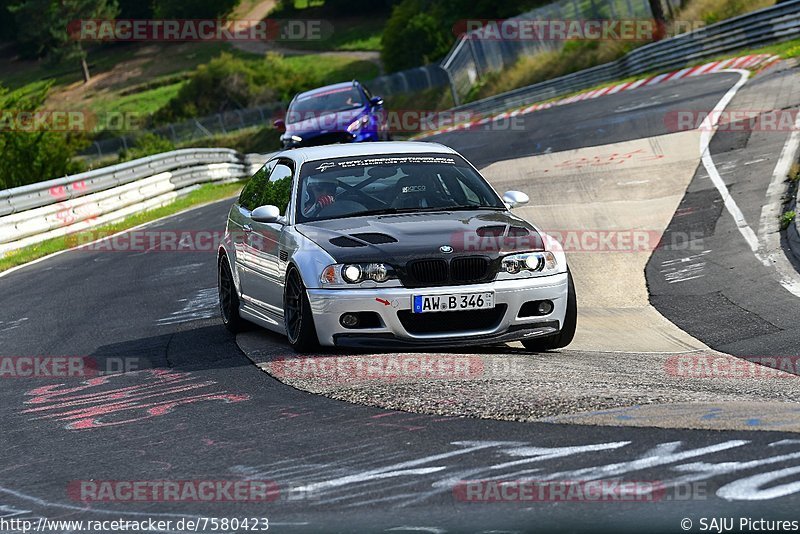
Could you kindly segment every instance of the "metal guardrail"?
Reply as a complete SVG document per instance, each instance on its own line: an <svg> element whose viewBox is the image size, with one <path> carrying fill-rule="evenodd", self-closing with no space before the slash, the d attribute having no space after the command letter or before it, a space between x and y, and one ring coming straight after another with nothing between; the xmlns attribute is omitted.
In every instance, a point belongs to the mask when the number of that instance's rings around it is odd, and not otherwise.
<svg viewBox="0 0 800 534"><path fill-rule="evenodd" d="M481 39L481 30L475 30L462 35L441 63L449 75L454 100L457 106L476 83L488 73L497 71L510 66L521 57L560 49L565 45L565 40L555 40L547 38L510 40L493 39ZM552 21L653 19L649 0L607 0L600 2L593 0L559 0L514 17L508 20L548 20ZM671 17L680 4L680 0L660 0L666 6L665 10Z"/></svg>
<svg viewBox="0 0 800 534"><path fill-rule="evenodd" d="M0 217L11 214L105 190L163 172L201 164L228 163L244 165L243 157L235 151L228 149L184 149L139 159L70 176L0 191Z"/></svg>
<svg viewBox="0 0 800 534"><path fill-rule="evenodd" d="M418 92L437 87L443 87L449 84L448 73L437 63L405 70L381 76L365 83L373 93L384 97L403 93Z"/></svg>
<svg viewBox="0 0 800 534"><path fill-rule="evenodd" d="M800 37L800 0L792 0L730 19L687 33L639 47L630 52L619 60L455 107L453 111L468 111L481 114L493 113L542 101L589 88L596 85L645 73L673 69L740 49L756 47Z"/></svg>
<svg viewBox="0 0 800 534"><path fill-rule="evenodd" d="M282 117L289 103L281 102L272 102L261 106L234 110L147 129L145 132L154 134L169 140L174 144L190 142L238 131L246 128L270 126L275 118ZM438 64L432 64L377 77L365 83L374 94L384 97L402 93L417 92L437 87L446 87L449 82L448 73ZM118 154L136 145L136 140L138 136L133 134L95 140L81 154L85 159L96 159Z"/></svg>
<svg viewBox="0 0 800 534"><path fill-rule="evenodd" d="M196 184L209 182L237 180L251 176L271 156L256 154L242 155L230 149L184 149L143 158L101 169L17 188L0 191L0 251L7 251L79 230L112 222L132 213L167 203Z"/></svg>
<svg viewBox="0 0 800 534"><path fill-rule="evenodd" d="M286 109L286 104L282 102L272 102L261 106L230 111L164 125L145 130L146 133L151 133L169 140L174 144L185 143L220 135L225 135L246 128L270 125L277 116ZM133 134L96 140L82 152L82 156L89 159L100 158L116 154L135 146L138 135Z"/></svg>

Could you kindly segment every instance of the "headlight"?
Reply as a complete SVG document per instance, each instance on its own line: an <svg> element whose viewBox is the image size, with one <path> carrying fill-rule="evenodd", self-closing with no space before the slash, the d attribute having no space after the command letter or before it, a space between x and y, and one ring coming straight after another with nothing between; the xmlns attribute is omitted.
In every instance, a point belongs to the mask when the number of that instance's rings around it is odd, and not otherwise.
<svg viewBox="0 0 800 534"><path fill-rule="evenodd" d="M369 122L369 117L365 115L365 116L361 117L353 122L347 127L347 131L352 134L368 124Z"/></svg>
<svg viewBox="0 0 800 534"><path fill-rule="evenodd" d="M330 265L323 269L320 279L322 285L327 286L347 284L357 284L369 280L380 283L397 278L393 268L387 264L379 263L369 263L367 264L340 264Z"/></svg>
<svg viewBox="0 0 800 534"><path fill-rule="evenodd" d="M302 137L296 135L292 135L291 138L292 141L295 142L299 143L303 141Z"/></svg>
<svg viewBox="0 0 800 534"><path fill-rule="evenodd" d="M515 254L507 256L502 260L502 271L511 274L515 274L527 271L528 272L548 274L557 272L558 268L558 264L555 255L551 252L532 252L528 253Z"/></svg>

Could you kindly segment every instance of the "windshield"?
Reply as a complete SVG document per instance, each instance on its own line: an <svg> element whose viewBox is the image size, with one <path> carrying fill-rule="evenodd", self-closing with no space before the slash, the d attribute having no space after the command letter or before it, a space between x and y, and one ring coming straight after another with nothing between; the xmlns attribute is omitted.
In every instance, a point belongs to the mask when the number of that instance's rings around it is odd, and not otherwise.
<svg viewBox="0 0 800 534"><path fill-rule="evenodd" d="M335 159L307 163L302 167L298 203L298 222L305 222L354 216L411 212L486 209L503 211L506 206L481 176L459 156L450 154L435 155L431 154L399 154L393 155Z"/></svg>
<svg viewBox="0 0 800 534"><path fill-rule="evenodd" d="M365 106L364 97L357 87L352 86L306 95L300 95L290 106L287 116L287 124L299 122L308 118L316 117L322 114L338 112L356 109Z"/></svg>

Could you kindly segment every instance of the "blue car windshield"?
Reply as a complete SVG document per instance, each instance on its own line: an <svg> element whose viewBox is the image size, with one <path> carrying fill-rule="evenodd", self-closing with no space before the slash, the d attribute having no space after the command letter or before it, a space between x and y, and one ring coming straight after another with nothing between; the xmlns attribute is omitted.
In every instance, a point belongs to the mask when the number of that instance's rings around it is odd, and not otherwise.
<svg viewBox="0 0 800 534"><path fill-rule="evenodd" d="M328 90L307 95L301 95L291 104L287 116L287 124L295 123L329 113L333 113L356 109L365 106L364 95L355 86Z"/></svg>
<svg viewBox="0 0 800 534"><path fill-rule="evenodd" d="M308 162L302 166L297 202L300 208L297 213L298 223L347 217L415 212L470 210L506 210L505 205L484 179L460 156L453 154L388 154Z"/></svg>

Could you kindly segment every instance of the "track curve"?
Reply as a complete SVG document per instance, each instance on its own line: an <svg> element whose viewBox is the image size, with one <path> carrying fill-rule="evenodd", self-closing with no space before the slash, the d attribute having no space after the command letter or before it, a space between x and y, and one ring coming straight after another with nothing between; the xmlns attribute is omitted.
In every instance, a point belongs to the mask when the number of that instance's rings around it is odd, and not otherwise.
<svg viewBox="0 0 800 534"><path fill-rule="evenodd" d="M793 485L762 486L791 477L800 454L795 433L736 430L724 431L511 422L415 414L354 405L299 391L257 371L216 319L214 253L102 252L71 251L0 278L4 305L0 313L0 338L5 356L74 355L90 357L102 367L135 362L138 369L94 379L6 379L0 391L2 466L0 470L0 515L58 518L267 515L276 529L303 531L469 531L551 529L638 531L645 520L650 530L677 531L682 518L714 515L792 517L798 501ZM525 132L493 135L489 146L472 132L438 138L483 166L524 156L668 134L661 118L670 109L710 109L736 80L734 75L720 74L609 97L602 111L599 100L535 114ZM639 503L536 502L495 504L459 501L452 488L459 480L532 477L589 480L611 477L659 482L668 488L693 484L692 498ZM284 496L273 503L81 503L70 497L70 482L86 480L170 480L247 478L275 480ZM168 231L220 229L228 205L224 201L157 222L147 228ZM608 109L617 111L604 122Z"/></svg>

